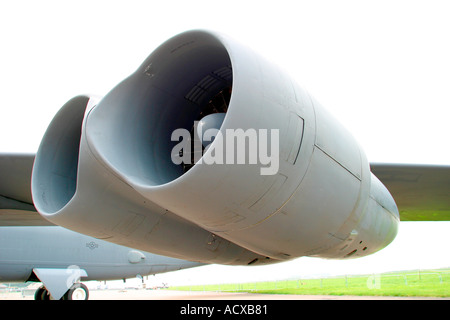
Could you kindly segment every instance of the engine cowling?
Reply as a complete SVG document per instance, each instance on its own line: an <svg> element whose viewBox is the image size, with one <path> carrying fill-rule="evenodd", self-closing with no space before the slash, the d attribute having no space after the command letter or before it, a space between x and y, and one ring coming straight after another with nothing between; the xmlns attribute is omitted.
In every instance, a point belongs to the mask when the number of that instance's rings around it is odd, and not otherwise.
<svg viewBox="0 0 450 320"><path fill-rule="evenodd" d="M66 227L115 242L153 252L205 262L244 264L280 261L307 255L334 258L356 257L377 251L392 241L397 231L398 213L395 203L384 186L371 174L368 161L354 138L315 100L277 67L241 44L223 35L207 31L191 31L173 37L156 49L133 74L118 85L97 103L84 97L75 98L84 107L73 107L73 100L60 111L68 115L63 122L58 115L50 126L37 155L32 184L33 197L38 211L49 220ZM72 127L71 133L61 135Z"/></svg>

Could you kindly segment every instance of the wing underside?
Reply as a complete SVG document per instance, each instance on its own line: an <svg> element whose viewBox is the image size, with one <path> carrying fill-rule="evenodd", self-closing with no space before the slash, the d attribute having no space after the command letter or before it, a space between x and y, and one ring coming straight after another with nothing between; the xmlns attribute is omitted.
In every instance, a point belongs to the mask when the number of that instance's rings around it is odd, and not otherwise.
<svg viewBox="0 0 450 320"><path fill-rule="evenodd" d="M397 203L400 214L401 221L450 221L450 166L436 165L391 164L371 164L371 170L388 189Z"/></svg>
<svg viewBox="0 0 450 320"><path fill-rule="evenodd" d="M31 193L31 175L34 159L34 154L0 154L0 226L32 226L53 225L38 214L33 204Z"/></svg>

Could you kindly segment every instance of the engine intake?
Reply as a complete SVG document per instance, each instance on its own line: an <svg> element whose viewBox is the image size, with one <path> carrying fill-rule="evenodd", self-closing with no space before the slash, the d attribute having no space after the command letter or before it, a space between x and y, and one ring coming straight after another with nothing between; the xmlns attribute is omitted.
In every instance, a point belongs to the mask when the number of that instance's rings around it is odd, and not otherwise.
<svg viewBox="0 0 450 320"><path fill-rule="evenodd" d="M170 182L183 175L193 163L174 164L171 158L173 149L178 142L170 140L172 133L179 128L193 133L194 122L198 121L208 114L227 111L233 78L230 58L224 46L212 35L205 33L199 33L185 41L179 36L164 44L149 57L133 75L121 83L106 96L93 111L88 122L88 134L90 139L102 158L107 159L116 170L135 183L154 186Z"/></svg>
<svg viewBox="0 0 450 320"><path fill-rule="evenodd" d="M79 96L70 100L59 110L45 134L40 147L39 157L36 158L34 165L33 190L34 202L38 201L42 212L54 213L60 210L71 200L74 195L76 190L81 131L85 112L89 104L95 104L95 99L92 99L88 96Z"/></svg>

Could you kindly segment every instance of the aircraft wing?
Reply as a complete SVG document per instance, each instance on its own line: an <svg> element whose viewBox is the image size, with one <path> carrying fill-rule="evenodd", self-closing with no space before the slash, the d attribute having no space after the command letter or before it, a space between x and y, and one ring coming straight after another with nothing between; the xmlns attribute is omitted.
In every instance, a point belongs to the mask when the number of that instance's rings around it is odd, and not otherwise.
<svg viewBox="0 0 450 320"><path fill-rule="evenodd" d="M385 185L392 195L395 200L399 210L401 221L450 221L450 166L438 165L391 164L372 163L370 168L375 176Z"/></svg>
<svg viewBox="0 0 450 320"><path fill-rule="evenodd" d="M34 226L53 225L38 214L33 204L31 193L31 175L35 154L0 154L0 226Z"/></svg>

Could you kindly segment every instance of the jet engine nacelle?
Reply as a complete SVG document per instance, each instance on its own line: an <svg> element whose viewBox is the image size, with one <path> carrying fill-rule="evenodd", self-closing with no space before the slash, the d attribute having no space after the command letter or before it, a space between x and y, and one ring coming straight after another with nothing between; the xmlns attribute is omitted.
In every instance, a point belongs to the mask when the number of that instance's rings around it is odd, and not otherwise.
<svg viewBox="0 0 450 320"><path fill-rule="evenodd" d="M396 234L399 218L395 203L387 190L371 173L366 156L352 136L305 91L278 68L246 47L221 34L205 31L191 31L173 37L156 49L135 72L97 102L87 97L79 97L66 104L49 127L37 155L32 180L32 192L36 208L48 220L74 230L125 245L165 255L205 262L238 264L267 263L303 256L342 258L361 256L377 251L392 241Z"/></svg>

